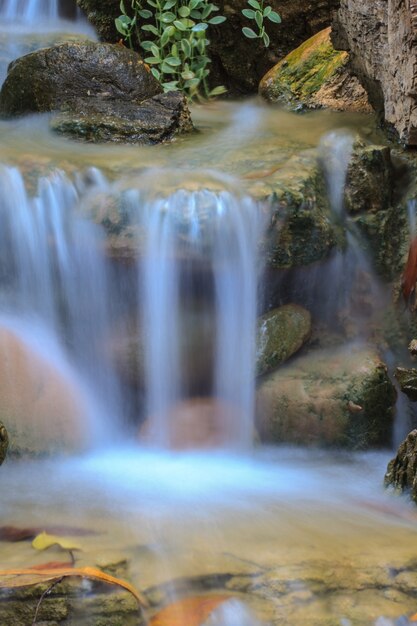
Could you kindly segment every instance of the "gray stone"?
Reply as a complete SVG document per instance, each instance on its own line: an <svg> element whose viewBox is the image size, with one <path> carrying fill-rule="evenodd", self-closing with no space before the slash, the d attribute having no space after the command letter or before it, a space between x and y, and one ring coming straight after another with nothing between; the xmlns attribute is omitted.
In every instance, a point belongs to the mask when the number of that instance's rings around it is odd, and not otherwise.
<svg viewBox="0 0 417 626"><path fill-rule="evenodd" d="M417 430L413 430L408 434L406 438L399 446L396 457L389 462L384 481L386 487L390 486L401 492L409 492L413 501L417 503Z"/></svg>

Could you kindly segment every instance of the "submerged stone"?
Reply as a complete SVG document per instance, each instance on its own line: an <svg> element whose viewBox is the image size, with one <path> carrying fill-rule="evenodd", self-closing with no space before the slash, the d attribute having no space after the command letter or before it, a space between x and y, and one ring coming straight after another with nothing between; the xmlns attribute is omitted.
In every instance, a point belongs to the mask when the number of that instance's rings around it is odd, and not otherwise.
<svg viewBox="0 0 417 626"><path fill-rule="evenodd" d="M257 402L258 430L263 440L269 442L285 442L310 445L338 446L361 449L388 444L390 440L396 392L388 376L386 367L372 349L359 346L347 348L339 348L313 351L266 377L259 386Z"/></svg>
<svg viewBox="0 0 417 626"><path fill-rule="evenodd" d="M396 457L389 462L385 476L384 483L386 487L390 486L401 492L409 492L413 501L417 504L417 430L415 429L408 434L406 438L399 446Z"/></svg>
<svg viewBox="0 0 417 626"><path fill-rule="evenodd" d="M348 55L344 52L339 52L334 49L330 39L330 26L316 34L290 53L267 73L260 83L259 92L262 97L271 102L281 102L297 107L304 106L308 108L327 107L344 111L351 111L370 112L371 108L367 100L366 93L356 78L350 74L347 67Z"/></svg>
<svg viewBox="0 0 417 626"><path fill-rule="evenodd" d="M0 92L0 112L5 118L38 112L60 111L61 115L51 123L52 129L68 136L91 141L109 141L139 143L154 143L170 139L176 134L192 130L192 124L185 99L179 93L163 94L161 85L153 76L138 54L122 46L90 42L62 44L39 50L19 58L10 65L7 77Z"/></svg>
<svg viewBox="0 0 417 626"><path fill-rule="evenodd" d="M268 312L258 320L257 347L257 364L256 369L258 376L267 373L274 369L298 351L308 339L311 333L311 315L307 310L297 304L288 304Z"/></svg>

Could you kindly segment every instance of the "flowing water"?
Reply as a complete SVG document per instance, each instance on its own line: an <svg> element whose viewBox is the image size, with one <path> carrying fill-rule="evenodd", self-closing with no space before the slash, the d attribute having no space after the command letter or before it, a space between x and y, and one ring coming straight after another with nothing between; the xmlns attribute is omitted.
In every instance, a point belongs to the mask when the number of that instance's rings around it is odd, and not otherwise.
<svg viewBox="0 0 417 626"><path fill-rule="evenodd" d="M257 244L269 219L268 208L255 199L267 194L276 177L294 178L317 146L328 174L329 192L335 220L344 221L342 188L354 131L379 137L371 118L320 112L299 116L254 102L216 103L194 108L193 116L200 133L160 147L82 145L52 135L45 115L0 123L0 397L4 422L13 417L12 439L19 437L38 450L76 449L71 455L35 460L8 460L0 470L0 526L77 526L98 532L78 539L77 566L122 563L127 577L160 605L188 594L222 592L232 598L212 613L206 626L314 625L319 626L381 625L417 610L415 594L417 514L409 503L383 490L382 481L390 451L362 454L311 451L279 447L250 449L253 432L255 326L258 308L268 296L258 290L263 265ZM347 251L333 256L327 263L276 277L274 287L309 308L320 322L330 325L338 310L347 308L357 336L366 341L373 313L353 305L359 272L367 274L375 310L384 299L352 230ZM6 59L62 38L58 31L89 32L81 17L72 22L60 20L57 3L6 0L0 4L0 14ZM1 569L31 566L63 558L56 547L45 553L36 552L28 542L1 543ZM34 15L42 17L34 39L32 23ZM190 447L188 453L165 448Z"/></svg>

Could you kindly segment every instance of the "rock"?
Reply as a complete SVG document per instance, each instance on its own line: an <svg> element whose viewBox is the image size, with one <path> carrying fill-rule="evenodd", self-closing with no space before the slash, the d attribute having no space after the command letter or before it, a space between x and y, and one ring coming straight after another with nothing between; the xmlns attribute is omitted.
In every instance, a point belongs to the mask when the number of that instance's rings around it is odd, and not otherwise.
<svg viewBox="0 0 417 626"><path fill-rule="evenodd" d="M331 46L330 27L316 34L290 53L267 73L260 82L259 93L265 100L273 102L283 102L296 108L303 107L311 108L326 107L344 111L371 112L366 93L356 78L350 74L347 68L348 58L347 53L337 51Z"/></svg>
<svg viewBox="0 0 417 626"><path fill-rule="evenodd" d="M11 454L20 456L24 454L36 455L65 450L71 451L84 449L90 442L87 424L89 412L88 398L84 396L80 384L77 385L71 373L60 369L48 356L34 348L15 332L5 327L0 327L0 416L7 427ZM4 456L7 445L7 433L5 441L0 441L0 459Z"/></svg>
<svg viewBox="0 0 417 626"><path fill-rule="evenodd" d="M413 501L417 503L417 430L413 430L408 434L406 438L399 446L396 457L389 462L385 476L384 483L386 487L391 486L401 492L409 492Z"/></svg>
<svg viewBox="0 0 417 626"><path fill-rule="evenodd" d="M31 623L37 610L37 624L45 626L64 626L69 623L92 626L145 626L145 620L141 610L139 610L137 600L127 591L106 585L105 590L100 583L93 582L83 586L79 581L68 578L51 588L52 583L48 582L15 589L0 589L0 623L4 626L26 626ZM44 592L45 596L39 604L39 599Z"/></svg>
<svg viewBox="0 0 417 626"><path fill-rule="evenodd" d="M175 134L191 130L192 126L188 109L184 97L177 92L163 95L161 86L137 54L122 46L89 42L63 44L39 50L19 58L10 65L7 77L0 92L0 112L5 118L34 112L61 111L60 115L52 123L52 128L64 135L91 141L126 141L138 143L154 143L172 138Z"/></svg>
<svg viewBox="0 0 417 626"><path fill-rule="evenodd" d="M6 457L9 442L8 435L5 425L0 422L0 465L3 463Z"/></svg>
<svg viewBox="0 0 417 626"><path fill-rule="evenodd" d="M345 189L345 202L346 210L353 214L364 212L375 212L387 210L394 205L394 192L397 174L391 156L391 151L388 146L369 144L360 139L355 142L347 173Z"/></svg>
<svg viewBox="0 0 417 626"><path fill-rule="evenodd" d="M311 333L311 315L307 310L297 304L288 304L268 312L258 320L257 347L257 358L256 373L260 375L270 372L298 351L308 339Z"/></svg>
<svg viewBox="0 0 417 626"><path fill-rule="evenodd" d="M285 442L306 445L328 445L361 449L388 444L390 440L396 394L395 389L388 377L386 367L374 352L362 345L314 351L296 359L289 365L284 366L261 381L257 395L257 425L262 440L268 442Z"/></svg>
<svg viewBox="0 0 417 626"><path fill-rule="evenodd" d="M111 142L150 144L160 143L171 139L177 134L192 130L192 123L185 96L178 91L174 91L154 96L138 106L123 102L112 105L110 111L107 103L97 102L91 108L88 99L83 103L77 101L75 112L63 112L52 120L51 127L54 131L67 137L75 139L82 139L89 142Z"/></svg>
<svg viewBox="0 0 417 626"><path fill-rule="evenodd" d="M409 399L413 401L417 401L417 369L413 368L407 368L397 367L394 374L400 386L401 391L406 394Z"/></svg>
<svg viewBox="0 0 417 626"><path fill-rule="evenodd" d="M417 71L415 62L417 50L417 0L405 2L398 0L341 0L333 28L332 40L336 49L348 51L352 69L367 92L371 103L374 108L387 123L395 129L401 141L408 146L417 146Z"/></svg>
<svg viewBox="0 0 417 626"><path fill-rule="evenodd" d="M219 8L219 14L227 16L226 22L218 26L209 26L208 37L210 41L209 52L212 61L210 80L213 85L225 84L231 94L256 92L259 81L266 71L275 64L291 50L312 35L330 24L333 10L338 7L338 0L311 0L307 3L302 0L272 0L268 3L282 16L282 24L274 24L266 19L266 27L271 39L271 45L266 49L258 39L247 39L242 33L242 27L252 25L242 14L241 10L247 8L245 0L230 1L220 0L216 3ZM100 37L107 41L115 42L121 39L115 28L114 20L120 13L119 2L112 0L77 0L79 5L86 13L88 18L97 29Z"/></svg>
<svg viewBox="0 0 417 626"><path fill-rule="evenodd" d="M279 269L307 265L327 258L335 247L343 248L345 244L345 235L341 226L332 217L328 202L323 172L318 162L316 151L312 150L291 157L267 178L247 181L246 186L248 193L267 207L265 213L268 217L264 233L259 242L260 251L268 267ZM87 198L82 210L96 222L104 226L108 236L107 240L109 255L115 259L134 259L139 256L144 237L143 227L137 213L131 210L131 189L138 185L138 176L130 183L129 179L121 188L116 186ZM221 192L224 188L224 182L213 180L204 175L202 180L196 175L192 182L178 176L173 183L165 175L163 181L158 181L158 189L162 196L181 188L192 191L203 188Z"/></svg>

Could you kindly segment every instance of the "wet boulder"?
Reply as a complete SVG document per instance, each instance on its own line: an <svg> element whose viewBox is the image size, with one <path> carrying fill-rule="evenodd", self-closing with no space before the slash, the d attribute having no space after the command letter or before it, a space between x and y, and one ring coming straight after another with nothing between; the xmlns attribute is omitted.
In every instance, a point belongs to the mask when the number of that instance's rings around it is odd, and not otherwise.
<svg viewBox="0 0 417 626"><path fill-rule="evenodd" d="M390 440L396 392L387 374L387 369L375 352L366 347L357 345L312 351L264 378L260 383L257 394L257 425L261 438L267 442L285 442L306 445L334 446L361 449L388 444Z"/></svg>
<svg viewBox="0 0 417 626"><path fill-rule="evenodd" d="M400 492L406 492L410 493L412 500L417 503L417 430L413 430L408 434L406 438L399 446L396 457L389 462L385 476L384 483L386 487L393 487Z"/></svg>
<svg viewBox="0 0 417 626"><path fill-rule="evenodd" d="M270 311L262 316L258 321L257 342L257 361L256 370L258 375L262 375L274 369L293 355L305 344L311 333L311 315L307 310L297 304L289 304Z"/></svg>
<svg viewBox="0 0 417 626"><path fill-rule="evenodd" d="M351 75L347 67L348 59L347 53L336 51L333 47L330 38L330 28L326 28L313 36L290 53L270 70L262 79L259 86L259 93L266 100L272 102L281 102L295 108L317 108L324 107L342 111L368 112L372 110L368 102L366 93L355 77Z"/></svg>
<svg viewBox="0 0 417 626"><path fill-rule="evenodd" d="M10 65L7 76L0 93L0 113L4 118L39 112L61 112L59 117L52 122L52 129L67 136L90 141L129 141L137 143L153 143L170 139L176 134L190 130L192 125L185 99L176 92L164 95L161 85L153 76L148 68L136 53L122 46L89 42L62 44L39 50L19 58Z"/></svg>
<svg viewBox="0 0 417 626"><path fill-rule="evenodd" d="M0 466L4 461L7 453L9 441L8 436L8 434L5 426L0 421Z"/></svg>
<svg viewBox="0 0 417 626"><path fill-rule="evenodd" d="M407 368L397 367L395 371L395 376L400 386L401 391L406 394L409 399L413 401L417 401L417 369L413 368Z"/></svg>

